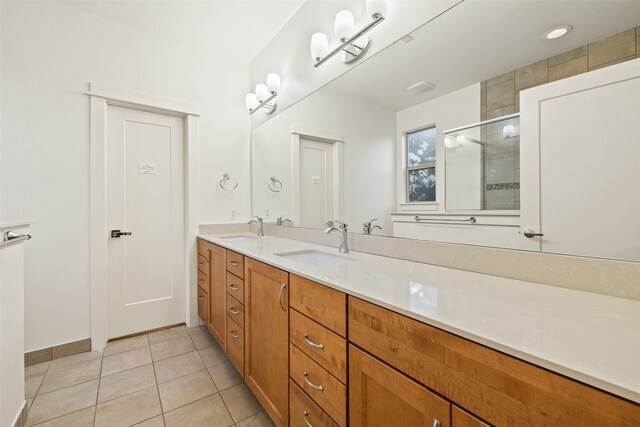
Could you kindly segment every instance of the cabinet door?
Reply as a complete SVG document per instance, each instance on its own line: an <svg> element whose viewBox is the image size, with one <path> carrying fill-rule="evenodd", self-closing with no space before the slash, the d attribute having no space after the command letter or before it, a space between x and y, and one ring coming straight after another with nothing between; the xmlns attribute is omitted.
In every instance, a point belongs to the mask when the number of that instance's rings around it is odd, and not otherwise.
<svg viewBox="0 0 640 427"><path fill-rule="evenodd" d="M225 250L218 246L209 244L208 248L209 252L208 256L209 260L209 318L208 328L221 347L226 352L226 288L226 261Z"/></svg>
<svg viewBox="0 0 640 427"><path fill-rule="evenodd" d="M288 290L289 278L288 273L257 261L247 258L245 265L245 381L277 426L288 426L288 374L289 370L288 325L289 318L288 307Z"/></svg>
<svg viewBox="0 0 640 427"><path fill-rule="evenodd" d="M450 427L450 403L431 392L423 386L375 358L353 346L349 345L349 395L350 427L357 427L364 426L371 427L375 426L416 427Z"/></svg>

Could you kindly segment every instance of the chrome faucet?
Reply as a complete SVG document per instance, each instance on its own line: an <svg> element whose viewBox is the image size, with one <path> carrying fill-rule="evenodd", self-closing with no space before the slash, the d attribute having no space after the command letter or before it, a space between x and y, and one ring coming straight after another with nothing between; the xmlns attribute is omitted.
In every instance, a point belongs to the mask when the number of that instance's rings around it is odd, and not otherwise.
<svg viewBox="0 0 640 427"><path fill-rule="evenodd" d="M331 226L325 230L325 233L329 234L334 231L338 231L340 239L339 253L349 253L348 241L347 226L348 225L336 220L331 221L329 223L338 225L338 228Z"/></svg>
<svg viewBox="0 0 640 427"><path fill-rule="evenodd" d="M255 220L253 219L247 223L249 224L254 223L258 224L258 228L257 235L260 237L264 236L264 229L263 222L263 218L262 218L258 216L254 216Z"/></svg>
<svg viewBox="0 0 640 427"><path fill-rule="evenodd" d="M281 216L276 219L276 225L279 226L283 226L286 222L293 224L293 221L284 217L285 216Z"/></svg>
<svg viewBox="0 0 640 427"><path fill-rule="evenodd" d="M369 221L364 223L363 226L363 233L366 235L370 235L372 231L376 229L376 228L382 230L382 227L378 225L372 225L373 222L378 220L379 219L375 218Z"/></svg>

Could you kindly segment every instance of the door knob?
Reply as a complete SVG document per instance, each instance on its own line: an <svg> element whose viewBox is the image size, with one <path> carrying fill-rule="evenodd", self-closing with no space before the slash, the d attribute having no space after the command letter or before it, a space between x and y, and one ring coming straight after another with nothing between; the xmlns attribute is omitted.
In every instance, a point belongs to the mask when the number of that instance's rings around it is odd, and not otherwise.
<svg viewBox="0 0 640 427"><path fill-rule="evenodd" d="M523 232L524 236L528 238L539 237L545 236L544 235L543 233L536 233L534 230L530 229L525 229Z"/></svg>
<svg viewBox="0 0 640 427"><path fill-rule="evenodd" d="M111 238L120 238L120 236L126 236L133 235L131 234L133 233L119 230L111 230Z"/></svg>

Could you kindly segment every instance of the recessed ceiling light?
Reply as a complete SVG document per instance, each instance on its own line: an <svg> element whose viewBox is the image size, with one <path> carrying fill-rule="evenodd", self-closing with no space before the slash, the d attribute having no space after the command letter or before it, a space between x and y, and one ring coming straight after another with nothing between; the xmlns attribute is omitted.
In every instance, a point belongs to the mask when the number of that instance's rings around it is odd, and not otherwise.
<svg viewBox="0 0 640 427"><path fill-rule="evenodd" d="M559 26L552 29L543 34L543 38L548 39L555 39L563 36L570 32L573 28L571 25L562 25L564 26Z"/></svg>
<svg viewBox="0 0 640 427"><path fill-rule="evenodd" d="M421 81L419 82L414 84L406 88L406 90L413 93L417 93L426 92L431 90L435 88L435 86L433 83L425 81Z"/></svg>
<svg viewBox="0 0 640 427"><path fill-rule="evenodd" d="M408 43L412 41L413 39L413 37L409 34L401 38L401 41Z"/></svg>

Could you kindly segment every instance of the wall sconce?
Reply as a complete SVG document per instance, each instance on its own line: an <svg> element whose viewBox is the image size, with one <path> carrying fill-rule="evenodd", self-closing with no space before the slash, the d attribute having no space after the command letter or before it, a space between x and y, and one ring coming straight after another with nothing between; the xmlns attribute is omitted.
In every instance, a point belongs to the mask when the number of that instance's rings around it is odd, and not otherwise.
<svg viewBox="0 0 640 427"><path fill-rule="evenodd" d="M384 13L386 12L386 0L366 0L367 15L372 19L367 25L360 30L354 33L355 29L355 24L353 13L348 10L342 10L338 12L335 18L334 29L335 36L341 44L329 53L329 44L327 35L323 33L314 33L311 38L310 47L312 57L315 62L314 67L318 67L336 54L341 53L341 61L348 64L355 61L361 57L368 49L371 43L371 38L363 35L385 19Z"/></svg>
<svg viewBox="0 0 640 427"><path fill-rule="evenodd" d="M279 74L275 73L269 73L267 76L267 80L266 84L259 84L256 86L255 93L250 93L246 95L245 102L246 107L250 114L252 114L260 108L264 109L267 114L271 114L276 109L277 103L275 102L270 103L278 94L281 82Z"/></svg>

